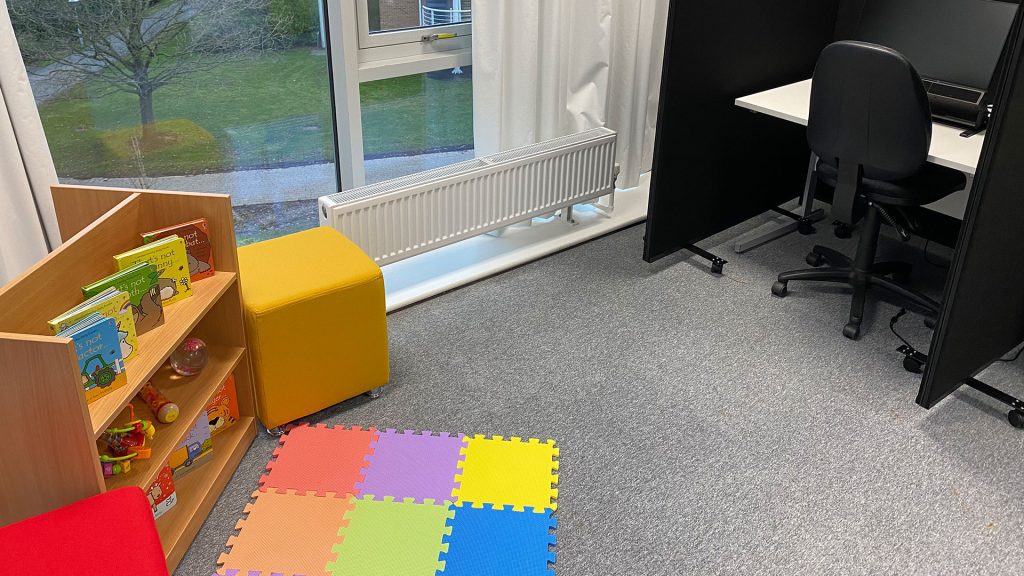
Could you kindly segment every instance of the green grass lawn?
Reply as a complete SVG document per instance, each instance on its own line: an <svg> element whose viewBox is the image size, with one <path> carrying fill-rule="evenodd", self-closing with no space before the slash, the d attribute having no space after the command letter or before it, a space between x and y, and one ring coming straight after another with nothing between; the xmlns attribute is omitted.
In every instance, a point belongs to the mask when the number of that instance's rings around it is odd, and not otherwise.
<svg viewBox="0 0 1024 576"><path fill-rule="evenodd" d="M146 176L183 175L239 169L332 161L334 156L333 129L326 57L307 48L296 48L229 62L211 70L194 73L154 92L155 115L166 131L160 145L143 151ZM456 77L444 80L418 75L365 83L361 87L365 154L371 156L407 153L472 145L472 80ZM124 157L125 145L113 141L130 137L139 122L138 100L132 93L107 93L97 81L85 81L58 100L41 106L40 111L59 176L78 178L111 177L138 177L138 162ZM174 130L185 130L176 143ZM211 136L217 146L208 144Z"/></svg>

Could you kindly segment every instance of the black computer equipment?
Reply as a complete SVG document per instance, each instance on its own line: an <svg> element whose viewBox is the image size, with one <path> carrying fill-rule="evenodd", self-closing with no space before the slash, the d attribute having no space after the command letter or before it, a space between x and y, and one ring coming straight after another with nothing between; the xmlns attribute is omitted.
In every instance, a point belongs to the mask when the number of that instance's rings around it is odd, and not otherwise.
<svg viewBox="0 0 1024 576"><path fill-rule="evenodd" d="M983 128L987 120L992 84L1018 4L997 0L867 0L862 14L856 39L893 48L904 55L921 74L928 92L933 115L936 120L976 130Z"/></svg>

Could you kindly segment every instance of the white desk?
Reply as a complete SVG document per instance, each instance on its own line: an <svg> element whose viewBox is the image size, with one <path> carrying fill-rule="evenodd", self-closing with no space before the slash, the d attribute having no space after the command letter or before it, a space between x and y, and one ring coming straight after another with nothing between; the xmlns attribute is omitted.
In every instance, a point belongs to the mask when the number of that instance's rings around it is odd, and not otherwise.
<svg viewBox="0 0 1024 576"><path fill-rule="evenodd" d="M969 177L968 186L963 190L925 207L958 219L963 219L968 199L971 181L976 171L984 140L984 133L963 139L959 134L964 130L941 124L935 122L928 159L929 162L961 171ZM736 99L735 104L740 107L806 126L808 121L812 80L803 81Z"/></svg>

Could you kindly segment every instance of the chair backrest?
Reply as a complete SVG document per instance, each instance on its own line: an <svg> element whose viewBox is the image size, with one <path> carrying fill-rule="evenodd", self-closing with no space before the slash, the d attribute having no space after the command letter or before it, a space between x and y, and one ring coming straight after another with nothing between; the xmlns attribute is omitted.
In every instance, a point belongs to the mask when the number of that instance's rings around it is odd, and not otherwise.
<svg viewBox="0 0 1024 576"><path fill-rule="evenodd" d="M916 173L926 162L932 134L932 119L926 91L919 75L907 59L894 50L879 45L852 41L840 41L827 46L820 55L814 73L807 136L811 149L824 161L838 168L861 166L863 177L888 181L900 180Z"/></svg>

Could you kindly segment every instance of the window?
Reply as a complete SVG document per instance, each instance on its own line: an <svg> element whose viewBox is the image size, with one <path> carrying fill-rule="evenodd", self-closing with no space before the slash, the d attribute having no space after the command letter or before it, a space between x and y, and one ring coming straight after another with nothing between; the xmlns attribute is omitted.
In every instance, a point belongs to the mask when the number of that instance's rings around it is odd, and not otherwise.
<svg viewBox="0 0 1024 576"><path fill-rule="evenodd" d="M474 158L472 108L472 67L466 67L365 82L360 87L366 184L370 184Z"/></svg>
<svg viewBox="0 0 1024 576"><path fill-rule="evenodd" d="M7 0L57 171L62 182L114 186L228 193L233 199L239 243L249 243L317 226L316 199L325 194L466 159L472 156L471 0L20 0Z"/></svg>
<svg viewBox="0 0 1024 576"><path fill-rule="evenodd" d="M367 48L408 43L431 41L447 35L458 37L470 34L471 9L470 0L361 0L358 4L359 11L360 47Z"/></svg>

